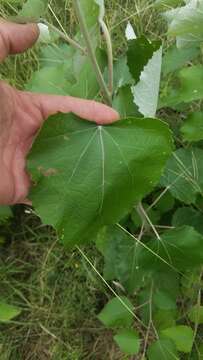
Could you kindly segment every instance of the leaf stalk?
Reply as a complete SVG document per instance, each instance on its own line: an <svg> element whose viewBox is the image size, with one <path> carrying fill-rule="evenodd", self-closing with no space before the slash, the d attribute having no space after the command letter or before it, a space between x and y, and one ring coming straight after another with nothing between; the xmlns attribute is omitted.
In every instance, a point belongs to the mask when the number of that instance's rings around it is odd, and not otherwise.
<svg viewBox="0 0 203 360"><path fill-rule="evenodd" d="M93 48L91 40L88 29L79 0L74 0L73 3L76 15L78 19L82 34L83 34L86 43L87 49L88 54L91 61L99 84L106 102L108 105L112 105L112 100L111 95L102 75L99 65L96 58L94 48Z"/></svg>

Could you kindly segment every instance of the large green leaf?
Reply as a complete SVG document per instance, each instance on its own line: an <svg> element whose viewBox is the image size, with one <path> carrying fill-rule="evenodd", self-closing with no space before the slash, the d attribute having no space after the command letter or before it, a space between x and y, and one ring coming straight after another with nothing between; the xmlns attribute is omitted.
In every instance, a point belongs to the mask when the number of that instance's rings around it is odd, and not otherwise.
<svg viewBox="0 0 203 360"><path fill-rule="evenodd" d="M72 65L74 53L75 53L75 49L65 43L62 43L58 44L49 44L41 47L40 51L40 55L39 58L41 67L44 67L62 65L66 64L67 68ZM67 65L68 62L71 65Z"/></svg>
<svg viewBox="0 0 203 360"><path fill-rule="evenodd" d="M150 360L156 360L160 359L165 360L179 360L176 347L173 341L172 341L168 339L160 338L160 339L150 345L147 352L148 358Z"/></svg>
<svg viewBox="0 0 203 360"><path fill-rule="evenodd" d="M29 157L29 167L36 184L32 190L31 197L35 208L44 223L53 225L63 237L65 244L73 245L89 239L94 236L103 225L114 224L122 218L136 202L151 191L159 179L166 161L171 153L172 141L170 132L166 124L156 119L140 119L132 118L120 121L108 126L98 126L93 123L81 120L70 114L59 114L48 119L41 131Z"/></svg>
<svg viewBox="0 0 203 360"><path fill-rule="evenodd" d="M166 232L162 235L161 240L152 240L147 244L151 252L143 251L140 256L140 264L142 264L142 267L152 269L158 271L162 269L167 269L174 268L174 271L183 271L189 269L195 268L203 263L203 236L197 232L191 227L187 226L184 226L179 228L173 229Z"/></svg>
<svg viewBox="0 0 203 360"><path fill-rule="evenodd" d="M182 352L187 353L191 352L193 344L194 337L193 330L188 326L180 325L162 330L162 334L167 337L174 341L174 342L176 345L178 350Z"/></svg>
<svg viewBox="0 0 203 360"><path fill-rule="evenodd" d="M0 302L0 322L7 322L11 320L17 316L21 313L21 310L18 308L1 301Z"/></svg>
<svg viewBox="0 0 203 360"><path fill-rule="evenodd" d="M114 298L108 302L98 316L99 319L105 326L110 327L129 327L132 325L133 319L133 307L132 303L125 297L123 296L119 298Z"/></svg>
<svg viewBox="0 0 203 360"><path fill-rule="evenodd" d="M165 13L165 17L167 18L169 24L168 33L173 36L177 36L177 46L193 46L203 41L203 29L202 25L203 21L203 1L201 0L198 1L188 0L185 6L180 7L176 9L170 10Z"/></svg>
<svg viewBox="0 0 203 360"><path fill-rule="evenodd" d="M166 168L164 173L161 179L161 184L164 186L169 187L169 190L174 197L186 204L196 203L197 194L202 194L203 188L203 150L198 148L184 149L183 148L174 152L173 156L168 160Z"/></svg>
<svg viewBox="0 0 203 360"><path fill-rule="evenodd" d="M114 336L114 339L117 344L124 353L130 355L134 355L138 353L139 352L140 344L140 340L138 334L133 330L121 330L118 334Z"/></svg>
<svg viewBox="0 0 203 360"><path fill-rule="evenodd" d="M203 112L195 112L191 114L190 114L181 128L181 132L183 136L183 139L187 141L198 141L203 140Z"/></svg>
<svg viewBox="0 0 203 360"><path fill-rule="evenodd" d="M70 93L72 77L69 74L69 70L66 64L62 64L54 67L45 67L33 74L32 78L31 78L26 87L27 90L34 92L39 92L51 94L62 95L69 95Z"/></svg>
<svg viewBox="0 0 203 360"><path fill-rule="evenodd" d="M181 227L179 226L187 225L192 227L197 231L202 234L203 234L203 214L197 210L194 209L190 207L180 207L182 208L178 208L174 214L172 220L172 225L176 227Z"/></svg>

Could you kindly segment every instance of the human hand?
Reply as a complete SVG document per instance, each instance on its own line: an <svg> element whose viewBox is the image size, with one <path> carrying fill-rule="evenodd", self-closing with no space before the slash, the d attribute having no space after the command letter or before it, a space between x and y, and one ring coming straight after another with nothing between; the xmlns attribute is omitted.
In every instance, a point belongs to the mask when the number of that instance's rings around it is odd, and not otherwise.
<svg viewBox="0 0 203 360"><path fill-rule="evenodd" d="M25 202L30 188L30 179L26 169L26 157L30 149L37 132L44 122L49 116L59 112L67 113L72 112L82 118L101 124L106 124L117 120L118 116L117 112L105 105L89 100L84 100L71 97L29 93L20 91L10 86L4 82L0 80L0 204L5 205ZM24 51L35 43L39 36L39 30L37 24L19 25L0 20L0 62L4 60L8 54L13 54L20 53Z"/></svg>

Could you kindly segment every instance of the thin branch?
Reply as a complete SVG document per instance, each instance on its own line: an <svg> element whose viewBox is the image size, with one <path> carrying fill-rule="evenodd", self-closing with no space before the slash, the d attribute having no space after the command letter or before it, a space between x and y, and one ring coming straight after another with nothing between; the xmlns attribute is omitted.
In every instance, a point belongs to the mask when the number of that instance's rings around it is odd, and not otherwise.
<svg viewBox="0 0 203 360"><path fill-rule="evenodd" d="M84 55L87 55L87 51L81 45L71 38L66 34L61 31L56 27L55 26L44 19L42 19L42 22L46 25L51 29L57 33L61 38L67 42L76 49L81 51Z"/></svg>
<svg viewBox="0 0 203 360"><path fill-rule="evenodd" d="M91 61L94 68L97 79L103 93L103 95L107 103L107 104L111 105L112 103L111 95L105 82L103 77L98 63L95 54L92 44L92 43L87 26L86 22L84 18L81 6L79 0L75 0L73 3L78 20L80 25L81 31L83 35L86 42L87 50Z"/></svg>
<svg viewBox="0 0 203 360"><path fill-rule="evenodd" d="M102 19L99 19L99 23L101 28L107 45L108 63L109 82L109 90L112 97L113 91L113 54L112 43L110 33L106 24Z"/></svg>

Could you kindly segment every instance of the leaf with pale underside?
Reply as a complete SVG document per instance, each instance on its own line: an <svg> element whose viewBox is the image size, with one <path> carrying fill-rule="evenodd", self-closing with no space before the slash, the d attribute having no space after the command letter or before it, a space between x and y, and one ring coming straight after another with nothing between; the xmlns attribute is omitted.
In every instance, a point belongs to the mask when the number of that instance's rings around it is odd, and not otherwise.
<svg viewBox="0 0 203 360"><path fill-rule="evenodd" d="M63 242L67 245L74 245L91 239L103 225L113 224L120 220L132 207L138 201L152 190L160 177L167 159L171 153L172 147L171 133L167 125L158 119L141 119L131 118L119 121L109 126L98 126L93 123L83 121L72 115L58 114L47 121L41 131L29 157L29 168L36 185L32 190L31 197L34 206L44 223L53 225L63 238Z"/></svg>
<svg viewBox="0 0 203 360"><path fill-rule="evenodd" d="M155 51L152 57L148 62L141 73L139 81L135 86L132 86L132 91L134 99L134 103L138 106L139 112L146 117L155 117L158 103L161 73L162 59L162 46L157 51Z"/></svg>
<svg viewBox="0 0 203 360"><path fill-rule="evenodd" d="M190 47L195 46L203 42L203 29L202 25L203 19L203 0L189 0L184 6L165 12L165 16L168 21L169 26L168 31L169 35L176 37L177 47Z"/></svg>

